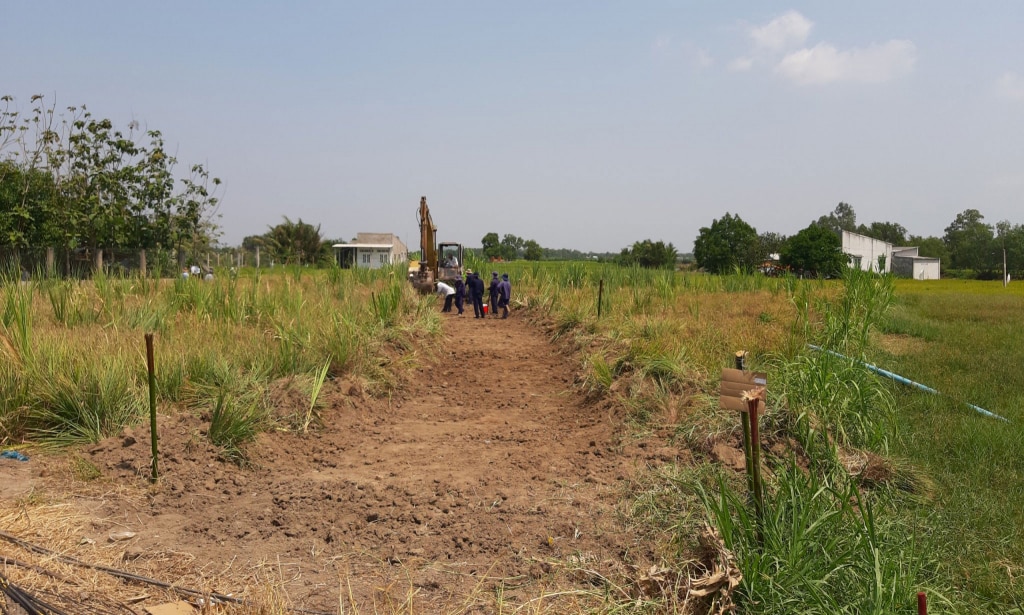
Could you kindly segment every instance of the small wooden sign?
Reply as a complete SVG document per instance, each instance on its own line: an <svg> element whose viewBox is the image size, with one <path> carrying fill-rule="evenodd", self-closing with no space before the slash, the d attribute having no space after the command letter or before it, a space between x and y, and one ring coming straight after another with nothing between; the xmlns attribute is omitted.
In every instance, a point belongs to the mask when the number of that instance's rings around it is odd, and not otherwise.
<svg viewBox="0 0 1024 615"><path fill-rule="evenodd" d="M744 412L748 411L747 402L742 399L744 393L761 387L762 391L758 411L763 413L765 406L765 388L767 383L766 374L761 372L754 372L735 369L722 369L720 396L720 408Z"/></svg>

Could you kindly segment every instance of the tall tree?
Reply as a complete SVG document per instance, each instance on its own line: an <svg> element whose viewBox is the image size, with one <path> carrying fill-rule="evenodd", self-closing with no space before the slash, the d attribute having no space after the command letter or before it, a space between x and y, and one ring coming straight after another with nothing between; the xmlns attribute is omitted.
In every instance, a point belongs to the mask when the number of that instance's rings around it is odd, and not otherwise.
<svg viewBox="0 0 1024 615"><path fill-rule="evenodd" d="M830 214L821 217L813 224L827 229L840 236L844 230L853 232L857 230L856 215L852 206L844 202L840 202Z"/></svg>
<svg viewBox="0 0 1024 615"><path fill-rule="evenodd" d="M501 258L501 246L499 236L497 233L491 232L486 234L482 239L482 248L483 256L488 259L496 259Z"/></svg>
<svg viewBox="0 0 1024 615"><path fill-rule="evenodd" d="M984 217L977 209L967 209L957 215L953 222L946 228L943 240L950 254L950 266L957 269L969 269L978 272L993 270L995 262L994 254L995 248L993 230L992 226L984 223Z"/></svg>
<svg viewBox="0 0 1024 615"><path fill-rule="evenodd" d="M502 239L500 245L500 250L502 258L507 261L515 260L519 256L519 252L523 247L524 240L516 235L510 234L505 234Z"/></svg>
<svg viewBox="0 0 1024 615"><path fill-rule="evenodd" d="M0 221L0 243L27 243L71 249L81 247L124 249L206 245L216 238L217 178L211 178L202 165L193 165L191 175L182 179L180 192L175 193L175 159L166 153L160 131L148 131L149 144L135 142L138 123L130 122L125 130L118 129L110 120L94 117L84 105L67 107L66 114L56 114L52 105L47 105L41 95L31 97L32 111L24 118L11 108L13 97L0 96L0 175L7 218ZM12 193L9 181L17 174L22 188ZM13 228L12 221L22 226ZM16 192L17 201L10 200Z"/></svg>
<svg viewBox="0 0 1024 615"><path fill-rule="evenodd" d="M847 264L847 257L842 253L841 238L831 230L816 223L812 224L789 239L782 248L781 257L782 264L798 271L802 271L815 276L834 276L839 274Z"/></svg>
<svg viewBox="0 0 1024 615"><path fill-rule="evenodd" d="M711 226L701 228L694 245L694 256L699 267L714 273L727 273L737 269L752 270L759 264L760 248L759 236L754 228L739 217L726 213L722 218L713 220Z"/></svg>

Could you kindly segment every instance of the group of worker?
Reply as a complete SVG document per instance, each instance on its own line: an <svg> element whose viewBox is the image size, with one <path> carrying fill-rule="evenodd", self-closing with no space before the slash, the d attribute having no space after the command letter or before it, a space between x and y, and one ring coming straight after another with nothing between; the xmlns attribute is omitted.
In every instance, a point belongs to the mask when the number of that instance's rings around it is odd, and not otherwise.
<svg viewBox="0 0 1024 615"><path fill-rule="evenodd" d="M484 293L484 283L477 273L467 270L465 280L460 276L455 279L454 286L442 281L437 282L436 287L437 294L445 298L442 312L451 312L453 305L457 310L457 315L463 315L464 299L470 300L474 309L474 318L485 318L486 314L483 301ZM507 318L509 314L509 305L511 298L511 286L507 273L502 275L500 280L497 272L492 272L492 277L488 290L492 316L498 316L495 306L502 309L501 319Z"/></svg>

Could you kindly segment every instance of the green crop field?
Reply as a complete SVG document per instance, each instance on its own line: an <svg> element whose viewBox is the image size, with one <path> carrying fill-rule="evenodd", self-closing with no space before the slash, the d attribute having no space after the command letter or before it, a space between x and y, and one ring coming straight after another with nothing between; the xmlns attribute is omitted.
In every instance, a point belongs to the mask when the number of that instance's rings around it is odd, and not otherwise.
<svg viewBox="0 0 1024 615"><path fill-rule="evenodd" d="M941 391L941 397L900 388L897 398L902 429L898 454L921 468L936 482L934 500L925 506L935 546L953 583L965 593L966 604L998 610L1012 604L1019 609L1024 599L1024 435L1024 378L1021 373L1024 358L1024 285L1012 284L1005 289L999 282L947 280L931 282L900 281L897 285L897 301L882 327L877 360L901 374ZM1009 422L987 418L966 406L968 402L1006 418Z"/></svg>

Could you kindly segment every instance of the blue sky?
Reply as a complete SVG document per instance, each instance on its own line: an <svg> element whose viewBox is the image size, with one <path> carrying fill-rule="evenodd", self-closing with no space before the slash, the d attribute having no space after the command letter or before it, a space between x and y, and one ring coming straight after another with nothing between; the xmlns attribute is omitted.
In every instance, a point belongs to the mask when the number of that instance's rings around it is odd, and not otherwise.
<svg viewBox="0 0 1024 615"><path fill-rule="evenodd" d="M201 162L222 179L222 241L231 245L288 217L322 225L324 236L350 238L358 231L396 232L414 248L419 241L414 217L420 196L427 196L441 239L478 245L485 232L512 233L548 246L612 252L641 239L665 240L688 252L701 227L730 211L760 230L792 234L843 201L853 204L860 222L896 221L916 234L940 235L960 210L978 208L989 221L1024 222L1024 2L875 2L516 2L63 2L4 0L0 94L14 95L23 109L37 92L63 106L80 104L123 127L132 119L162 132L183 163Z"/></svg>

